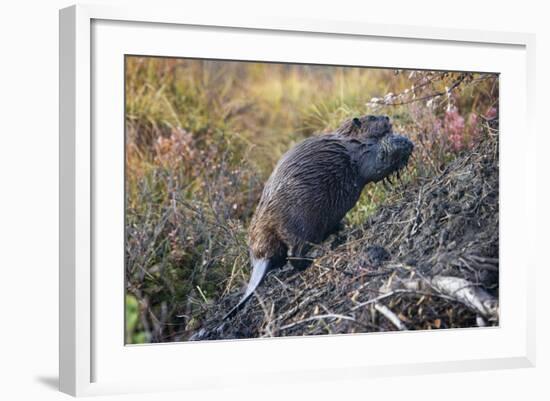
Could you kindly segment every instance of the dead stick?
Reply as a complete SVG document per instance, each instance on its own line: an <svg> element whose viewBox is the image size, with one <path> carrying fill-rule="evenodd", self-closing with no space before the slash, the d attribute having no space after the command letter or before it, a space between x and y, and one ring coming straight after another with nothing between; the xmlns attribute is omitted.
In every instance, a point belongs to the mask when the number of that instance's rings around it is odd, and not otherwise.
<svg viewBox="0 0 550 401"><path fill-rule="evenodd" d="M393 324L400 330L404 331L408 330L404 323L400 320L398 316L387 307L384 305L375 302L374 306L377 311L383 315Z"/></svg>

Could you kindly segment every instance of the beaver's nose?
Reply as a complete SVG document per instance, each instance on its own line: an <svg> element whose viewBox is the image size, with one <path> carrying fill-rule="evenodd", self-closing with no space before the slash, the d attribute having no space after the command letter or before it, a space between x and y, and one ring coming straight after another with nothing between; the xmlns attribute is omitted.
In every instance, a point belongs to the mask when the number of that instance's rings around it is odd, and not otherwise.
<svg viewBox="0 0 550 401"><path fill-rule="evenodd" d="M411 154L413 150L414 146L413 142L408 139L408 138L401 136L396 136L394 139L395 146L401 149L408 154Z"/></svg>

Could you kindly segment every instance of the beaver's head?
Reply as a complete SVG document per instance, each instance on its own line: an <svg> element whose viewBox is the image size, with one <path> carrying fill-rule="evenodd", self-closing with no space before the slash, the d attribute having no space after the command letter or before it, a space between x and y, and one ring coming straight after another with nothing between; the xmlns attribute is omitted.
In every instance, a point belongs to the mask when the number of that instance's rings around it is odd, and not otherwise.
<svg viewBox="0 0 550 401"><path fill-rule="evenodd" d="M337 129L336 134L348 137L352 137L363 138L368 136L371 137L380 137L392 131L392 125L388 116L366 115L365 116L352 118L346 121Z"/></svg>
<svg viewBox="0 0 550 401"><path fill-rule="evenodd" d="M387 116L380 116L369 115L349 120L341 126L337 133L347 137L357 139L356 143L359 143L355 150L359 166L360 173L365 183L370 182L377 182L396 173L406 166L413 149L413 144L408 138L393 133L390 121Z"/></svg>

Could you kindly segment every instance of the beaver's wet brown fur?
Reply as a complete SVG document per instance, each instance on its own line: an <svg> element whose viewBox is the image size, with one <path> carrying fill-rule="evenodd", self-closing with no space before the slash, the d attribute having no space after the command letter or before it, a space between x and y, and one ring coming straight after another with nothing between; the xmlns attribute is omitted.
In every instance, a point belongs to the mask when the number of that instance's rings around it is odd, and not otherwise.
<svg viewBox="0 0 550 401"><path fill-rule="evenodd" d="M312 245L320 243L336 230L346 213L355 205L365 185L369 182L377 182L405 167L414 145L407 139L392 133L389 118L385 116L364 116L346 121L334 133L311 137L300 143L283 155L266 183L260 200L249 227L249 243L251 263L253 268L250 281L242 300L225 317L230 317L244 305L269 271L281 267L288 261L297 269L302 270L308 267L311 262L306 256Z"/></svg>

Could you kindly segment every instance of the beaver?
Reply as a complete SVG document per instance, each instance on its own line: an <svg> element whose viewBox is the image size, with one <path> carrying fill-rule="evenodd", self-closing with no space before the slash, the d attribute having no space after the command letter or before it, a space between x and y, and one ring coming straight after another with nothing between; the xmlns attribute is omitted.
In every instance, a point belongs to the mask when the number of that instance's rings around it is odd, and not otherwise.
<svg viewBox="0 0 550 401"><path fill-rule="evenodd" d="M405 137L393 133L388 116L365 115L347 120L333 133L310 137L293 147L282 156L266 183L249 228L249 250L252 272L246 291L236 306L225 315L224 320L231 317L240 310L262 282L268 272L283 267L288 261L298 272L306 269L312 262L306 256L312 245L321 243L331 234L337 231L346 213L356 204L365 185L370 182L378 182L405 168L413 149L413 143Z"/></svg>

